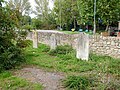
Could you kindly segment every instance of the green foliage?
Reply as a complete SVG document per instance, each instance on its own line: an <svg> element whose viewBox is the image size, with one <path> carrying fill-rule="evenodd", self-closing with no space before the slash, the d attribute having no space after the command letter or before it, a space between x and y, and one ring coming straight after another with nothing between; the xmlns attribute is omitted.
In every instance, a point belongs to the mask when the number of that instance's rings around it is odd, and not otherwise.
<svg viewBox="0 0 120 90"><path fill-rule="evenodd" d="M118 0L108 0L110 1L106 0L100 0L102 1L97 1L97 14L99 17L100 18L103 20L103 23L108 24L108 25L112 23L112 22L116 22L120 19L119 15L120 17L119 9L120 11L119 3L120 5L120 1Z"/></svg>
<svg viewBox="0 0 120 90"><path fill-rule="evenodd" d="M33 28L38 29L40 29L42 25L42 23L41 19L37 18L39 19L33 18L32 21Z"/></svg>
<svg viewBox="0 0 120 90"><path fill-rule="evenodd" d="M26 49L27 59L29 63L29 60L31 64L33 64L43 67L40 65L44 65L53 67L61 71L68 72L82 72L93 71L95 70L96 72L107 73L114 74L118 76L120 75L119 65L120 61L119 59L115 59L108 56L104 56L100 55L90 54L90 58L88 62L76 59L76 56L74 50L71 50L71 49L65 52L63 50L64 54L62 54L63 47L62 50L60 48L60 52L58 49L57 53L52 53L52 54L56 56L53 56L49 55L49 51L49 49L46 50L46 48L49 48L48 46L41 44L40 44L38 49L33 49L32 46L31 46L27 48ZM48 52L48 53L42 52L44 51L44 48L46 52ZM60 54L58 54L59 51Z"/></svg>
<svg viewBox="0 0 120 90"><path fill-rule="evenodd" d="M20 40L18 39L25 40L26 37L28 33L26 30L19 30L18 33L18 38L16 39Z"/></svg>
<svg viewBox="0 0 120 90"><path fill-rule="evenodd" d="M93 8L94 5L93 0L86 0L88 1L81 0L77 0L77 4L80 17L78 20L80 24L89 23L87 22L93 23L93 10L94 6Z"/></svg>
<svg viewBox="0 0 120 90"><path fill-rule="evenodd" d="M29 0L9 0L8 2L7 0L7 5L10 9L14 10L18 10L19 13L24 14L29 14L31 9L31 6Z"/></svg>
<svg viewBox="0 0 120 90"><path fill-rule="evenodd" d="M36 18L38 19L34 18L32 19L32 23L33 29L40 29L47 30L51 30L56 28L56 25L54 20L51 15L51 13L49 19L51 19L47 21L46 19L46 22L41 19L42 18Z"/></svg>
<svg viewBox="0 0 120 90"><path fill-rule="evenodd" d="M0 64L1 68L6 70L14 68L14 67L19 65L23 62L25 61L23 53L20 51L22 50L14 46L11 46L7 49L1 49L3 50L0 55Z"/></svg>
<svg viewBox="0 0 120 90"><path fill-rule="evenodd" d="M17 42L16 46L20 48L26 48L27 46L31 45L29 42L29 40L21 40L21 39Z"/></svg>
<svg viewBox="0 0 120 90"><path fill-rule="evenodd" d="M42 50L42 52L49 52L50 51L50 47L45 45L45 46Z"/></svg>
<svg viewBox="0 0 120 90"><path fill-rule="evenodd" d="M106 0L97 0L96 3L96 9L97 7L96 12L96 22L98 25L98 18L99 18L104 22L101 22L105 25L112 25L110 24L116 22L120 19L119 15L120 17L119 9L120 11L119 3L120 5L120 1L118 0L108 0L110 1ZM93 12L94 4L93 0L86 0L88 1L81 0L77 0L78 6L79 14L81 18L79 19L81 23L86 23L91 22L89 23L93 24Z"/></svg>
<svg viewBox="0 0 120 90"><path fill-rule="evenodd" d="M49 0L35 0L36 6L35 5L35 10L33 11L37 16L37 18L33 19L33 25L35 29L42 29L46 30L55 29L56 27L55 16L54 18L55 14L49 7Z"/></svg>
<svg viewBox="0 0 120 90"><path fill-rule="evenodd" d="M61 24L63 28L65 26L67 29L68 30L70 29L70 25L74 23L74 28L75 26L75 19L77 23L78 24L82 26L83 25L93 25L94 17L94 0L55 0L54 6L55 18L57 25L60 25ZM97 19L101 19L102 20L102 24L107 25L111 25L113 23L117 23L118 20L119 22L120 16L119 18L120 14L119 12L120 10L120 0L96 0L96 24L99 24L99 20Z"/></svg>
<svg viewBox="0 0 120 90"><path fill-rule="evenodd" d="M72 47L68 45L63 45L65 46L57 46L55 50L50 50L49 54L54 56L55 55L60 54L64 54L64 55L69 53L74 50L72 48Z"/></svg>
<svg viewBox="0 0 120 90"><path fill-rule="evenodd" d="M70 24L74 23L72 22L76 20L74 19L76 19L79 17L78 8L77 10L76 0L55 0L55 4L54 11L56 14L55 13L56 17L55 18L57 25L60 25L61 23L62 27L65 26L66 28L66 30L70 30Z"/></svg>
<svg viewBox="0 0 120 90"><path fill-rule="evenodd" d="M31 25L25 25L21 28L29 31L33 29L33 26Z"/></svg>
<svg viewBox="0 0 120 90"><path fill-rule="evenodd" d="M25 80L14 76L9 72L3 72L1 73L0 74L0 89L3 90L21 90L19 89L26 90L35 90L33 89L38 90L42 90L43 89L42 85L38 84L39 83L34 84Z"/></svg>
<svg viewBox="0 0 120 90"><path fill-rule="evenodd" d="M90 86L90 83L92 86L92 81L85 77L81 76L69 76L62 82L64 82L64 86L68 88L68 90L87 90L88 86Z"/></svg>
<svg viewBox="0 0 120 90"><path fill-rule="evenodd" d="M1 7L0 8L0 71L5 69L6 70L13 68L21 63L25 61L23 52L21 51L23 50L16 46L16 45L18 36L15 31L14 28L16 26L16 22L14 18L13 20L13 10L12 12L9 8Z"/></svg>

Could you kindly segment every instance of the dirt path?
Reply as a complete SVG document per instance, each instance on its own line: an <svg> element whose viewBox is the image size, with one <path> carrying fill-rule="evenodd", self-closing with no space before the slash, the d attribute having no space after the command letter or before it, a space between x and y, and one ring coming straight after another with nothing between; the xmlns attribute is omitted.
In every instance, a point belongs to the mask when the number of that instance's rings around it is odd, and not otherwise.
<svg viewBox="0 0 120 90"><path fill-rule="evenodd" d="M23 78L30 81L34 83L39 83L43 84L43 87L45 87L44 90L64 90L61 84L60 83L61 79L64 79L65 77L63 74L54 72L49 72L33 67L28 67L30 68L26 67L28 68L24 68L15 72L15 75L19 77Z"/></svg>

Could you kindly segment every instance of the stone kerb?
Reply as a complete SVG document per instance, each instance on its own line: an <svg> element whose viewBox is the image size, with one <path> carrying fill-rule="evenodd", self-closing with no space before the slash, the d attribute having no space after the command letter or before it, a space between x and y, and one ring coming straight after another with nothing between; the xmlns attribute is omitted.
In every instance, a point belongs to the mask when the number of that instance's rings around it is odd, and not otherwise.
<svg viewBox="0 0 120 90"><path fill-rule="evenodd" d="M87 60L89 59L89 35L88 35L84 33L80 33L78 37L77 44L77 50L76 48L77 53L76 56L78 59Z"/></svg>

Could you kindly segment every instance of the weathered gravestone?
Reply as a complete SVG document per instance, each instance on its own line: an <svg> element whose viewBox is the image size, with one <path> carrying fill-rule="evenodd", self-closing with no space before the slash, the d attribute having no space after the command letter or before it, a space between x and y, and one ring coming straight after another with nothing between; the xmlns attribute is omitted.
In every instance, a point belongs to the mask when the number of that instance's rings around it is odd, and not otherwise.
<svg viewBox="0 0 120 90"><path fill-rule="evenodd" d="M52 34L50 38L50 49L53 50L51 49L56 49L57 45L57 43L56 39L55 34Z"/></svg>
<svg viewBox="0 0 120 90"><path fill-rule="evenodd" d="M78 37L77 44L77 50L76 48L77 52L76 56L78 59L87 60L89 59L89 35L82 33L80 33Z"/></svg>
<svg viewBox="0 0 120 90"><path fill-rule="evenodd" d="M120 30L120 21L118 21L118 30Z"/></svg>
<svg viewBox="0 0 120 90"><path fill-rule="evenodd" d="M120 31L120 21L118 21L118 30ZM120 33L119 31L117 34L117 37L120 37Z"/></svg>
<svg viewBox="0 0 120 90"><path fill-rule="evenodd" d="M38 35L37 31L33 31L33 48L38 48Z"/></svg>

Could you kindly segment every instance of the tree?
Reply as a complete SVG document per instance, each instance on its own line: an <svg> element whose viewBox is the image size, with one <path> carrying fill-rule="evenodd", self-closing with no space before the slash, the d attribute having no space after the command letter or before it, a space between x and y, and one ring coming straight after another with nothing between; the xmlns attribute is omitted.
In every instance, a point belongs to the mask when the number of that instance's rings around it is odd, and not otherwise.
<svg viewBox="0 0 120 90"><path fill-rule="evenodd" d="M16 17L16 21L17 25L16 27L20 29L22 29L22 28L25 24L26 22L24 17L27 16L29 16L30 11L31 7L29 1L30 0L9 0L7 4L7 7L11 9L13 12L14 17Z"/></svg>
<svg viewBox="0 0 120 90"><path fill-rule="evenodd" d="M119 13L120 9L120 0L97 0L96 4L97 3L96 7L97 5L96 15L96 19L97 17L96 21L98 24L98 18L102 20L104 25L106 25L106 29L107 31L108 27L111 23L116 21L120 19L120 11ZM94 0L85 0L87 1L83 0L77 0L78 4L79 13L80 17L80 22L82 23L86 22L90 22L93 23L93 12Z"/></svg>
<svg viewBox="0 0 120 90"><path fill-rule="evenodd" d="M76 3L77 3L76 0L55 0L55 4L54 7L55 5L54 9L56 16L56 21L58 25L62 24L62 28L64 26L68 29L66 30L70 30L70 25L71 25L73 21L74 23L76 19L77 21L78 15L78 11Z"/></svg>
<svg viewBox="0 0 120 90"><path fill-rule="evenodd" d="M80 18L78 19L80 20L79 23L83 24L89 22L93 23L93 8L94 4L93 0L85 0L87 1L83 0L77 0L77 4Z"/></svg>
<svg viewBox="0 0 120 90"><path fill-rule="evenodd" d="M31 6L29 2L29 0L9 0L7 5L9 5L7 6L13 10L19 11L19 13L23 14L21 15L28 14L30 13Z"/></svg>
<svg viewBox="0 0 120 90"><path fill-rule="evenodd" d="M49 20L49 18L50 8L48 7L49 3L49 0L35 0L36 6L36 10L33 12L39 17L40 16L43 21Z"/></svg>
<svg viewBox="0 0 120 90"><path fill-rule="evenodd" d="M33 19L33 26L35 26L37 30L38 29L55 29L55 23L54 12L50 9L49 4L49 0L35 0L36 4L35 8L36 7L37 8L33 11L37 16L37 18L35 19ZM37 21L38 23L39 24L36 23Z"/></svg>
<svg viewBox="0 0 120 90"><path fill-rule="evenodd" d="M99 1L99 0L97 2L97 13L99 14L97 14L99 18L100 18L104 21L103 22L106 26L106 30L108 30L108 26L111 25L112 22L117 22L120 18L120 11L119 13L120 9L120 0L103 0Z"/></svg>

